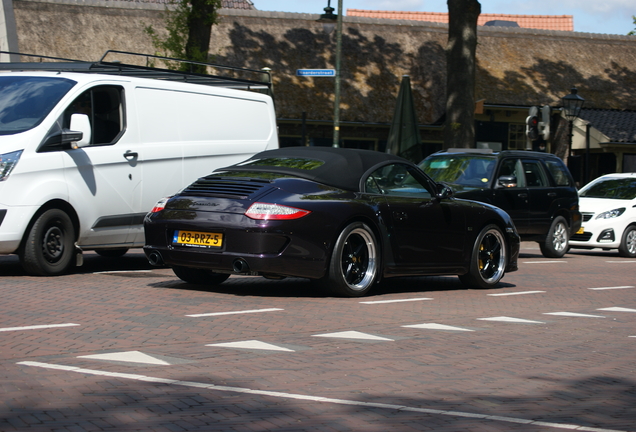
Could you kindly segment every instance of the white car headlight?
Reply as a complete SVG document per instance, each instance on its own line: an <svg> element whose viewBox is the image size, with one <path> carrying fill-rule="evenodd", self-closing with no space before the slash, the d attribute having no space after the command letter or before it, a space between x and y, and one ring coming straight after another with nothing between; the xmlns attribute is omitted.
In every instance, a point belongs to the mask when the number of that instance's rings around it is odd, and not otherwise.
<svg viewBox="0 0 636 432"><path fill-rule="evenodd" d="M6 180L13 169L19 160L23 150L18 150L20 151L15 151L10 153L0 154L0 181Z"/></svg>
<svg viewBox="0 0 636 432"><path fill-rule="evenodd" d="M626 208L617 208L619 209L615 209L601 213L595 217L597 218L595 219L608 219L615 218L620 216L625 212Z"/></svg>

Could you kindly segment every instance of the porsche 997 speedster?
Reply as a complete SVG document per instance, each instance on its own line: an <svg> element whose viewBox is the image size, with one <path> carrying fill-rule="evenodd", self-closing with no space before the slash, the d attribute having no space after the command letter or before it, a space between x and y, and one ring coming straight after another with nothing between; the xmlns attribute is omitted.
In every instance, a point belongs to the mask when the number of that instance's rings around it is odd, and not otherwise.
<svg viewBox="0 0 636 432"><path fill-rule="evenodd" d="M213 285L222 283L231 275L258 275L270 278L295 277L307 278L341 296L364 296L383 278L423 275L457 275L466 286L487 289L496 286L505 273L517 270L519 239L515 226L506 212L488 204L454 198L449 187L436 183L415 165L399 157L375 151L320 147L291 147L262 152L241 163L220 169L198 180L175 195L158 202L145 219L145 252L151 264L171 267L177 276L188 283Z"/></svg>

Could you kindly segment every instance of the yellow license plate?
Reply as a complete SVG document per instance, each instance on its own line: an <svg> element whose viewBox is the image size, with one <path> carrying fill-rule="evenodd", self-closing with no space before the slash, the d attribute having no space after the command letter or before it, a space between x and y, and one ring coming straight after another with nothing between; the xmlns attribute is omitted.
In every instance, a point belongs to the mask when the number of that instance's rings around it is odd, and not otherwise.
<svg viewBox="0 0 636 432"><path fill-rule="evenodd" d="M223 244L223 234L221 233L198 232L194 231L174 231L173 244L180 245L200 247L220 248Z"/></svg>
<svg viewBox="0 0 636 432"><path fill-rule="evenodd" d="M584 234L585 232L584 228L582 226L577 232L576 234Z"/></svg>

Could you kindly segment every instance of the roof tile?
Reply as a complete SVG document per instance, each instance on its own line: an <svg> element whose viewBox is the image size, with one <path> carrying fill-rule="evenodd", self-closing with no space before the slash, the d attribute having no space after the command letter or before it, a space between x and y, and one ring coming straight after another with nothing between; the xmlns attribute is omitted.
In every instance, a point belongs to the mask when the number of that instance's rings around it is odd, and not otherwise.
<svg viewBox="0 0 636 432"><path fill-rule="evenodd" d="M546 30L569 31L574 31L573 15L527 15L505 14L491 14L485 13L479 15L478 22L478 26L484 26L487 22L499 20L516 22L522 28L526 28ZM448 23L448 13L436 12L415 12L393 11L385 11L354 9L347 9L346 16L408 20L412 20L442 23Z"/></svg>

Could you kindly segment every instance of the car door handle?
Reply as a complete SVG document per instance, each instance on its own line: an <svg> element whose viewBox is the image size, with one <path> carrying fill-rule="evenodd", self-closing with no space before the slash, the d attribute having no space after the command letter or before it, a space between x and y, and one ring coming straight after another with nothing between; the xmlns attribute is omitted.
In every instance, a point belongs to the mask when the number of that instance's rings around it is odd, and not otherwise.
<svg viewBox="0 0 636 432"><path fill-rule="evenodd" d="M519 192L518 197L523 198L527 198L528 196L528 194L526 193L520 193Z"/></svg>
<svg viewBox="0 0 636 432"><path fill-rule="evenodd" d="M549 192L547 195L550 197L556 197L557 195L557 193L553 192Z"/></svg>
<svg viewBox="0 0 636 432"><path fill-rule="evenodd" d="M133 159L138 157L138 153L136 152L126 151L123 156L127 159Z"/></svg>

